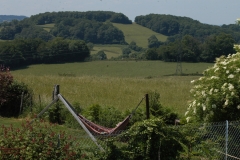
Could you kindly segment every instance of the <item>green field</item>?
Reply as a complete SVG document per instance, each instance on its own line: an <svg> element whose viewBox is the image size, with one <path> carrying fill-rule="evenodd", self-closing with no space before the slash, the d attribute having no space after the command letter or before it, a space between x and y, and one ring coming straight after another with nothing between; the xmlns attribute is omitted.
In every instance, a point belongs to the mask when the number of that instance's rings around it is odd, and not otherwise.
<svg viewBox="0 0 240 160"><path fill-rule="evenodd" d="M38 25L37 26L41 27L45 30L49 32L50 32L51 28L53 28L55 24L53 22L52 24Z"/></svg>
<svg viewBox="0 0 240 160"><path fill-rule="evenodd" d="M26 83L29 87L33 89L35 97L35 101L38 101L39 96L41 97L41 101L46 104L51 101L53 87L56 83L60 85L60 92L68 99L70 103L79 102L83 107L87 107L93 104L99 104L103 106L115 107L122 110L133 109L145 94L155 91L161 94L161 103L165 106L172 108L182 116L185 112L188 104L187 103L190 99L191 80L199 78L198 76L169 76L175 74L176 63L168 63L157 61L141 61L137 62L133 61L96 61L92 62L59 64L37 65L32 65L24 69L13 71L12 72L16 80ZM200 73L213 64L205 63L183 63L183 72L189 74ZM142 104L143 110L144 108L144 104Z"/></svg>
<svg viewBox="0 0 240 160"><path fill-rule="evenodd" d="M119 29L124 33L125 39L126 42L129 43L133 41L135 41L138 46L145 48L147 48L148 44L148 38L153 35L155 35L158 39L158 40L163 42L166 41L167 38L168 37L161 34L155 32L147 28L142 26L135 23L131 24L125 24L113 23L113 25Z"/></svg>
<svg viewBox="0 0 240 160"><path fill-rule="evenodd" d="M102 50L107 55L107 59L115 58L120 56L121 54L122 56L122 49L123 45L94 45L94 47L92 51L91 50L91 54L95 54Z"/></svg>

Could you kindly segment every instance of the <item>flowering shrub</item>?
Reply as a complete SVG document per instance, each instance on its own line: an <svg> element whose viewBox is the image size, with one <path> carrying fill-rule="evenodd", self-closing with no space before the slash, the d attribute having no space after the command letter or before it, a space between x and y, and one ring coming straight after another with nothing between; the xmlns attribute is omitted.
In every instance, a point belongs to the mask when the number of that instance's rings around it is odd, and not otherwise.
<svg viewBox="0 0 240 160"><path fill-rule="evenodd" d="M34 122L31 126L29 122L23 123L20 128L14 128L11 126L7 127L3 125L0 130L0 157L3 159L22 159L26 160L37 159L47 159L51 160L58 159L80 159L86 156L82 154L78 144L73 142L76 140L67 136L65 133L61 131L60 134L57 133L52 130L55 125L47 123L42 121L40 122Z"/></svg>
<svg viewBox="0 0 240 160"><path fill-rule="evenodd" d="M204 71L203 76L197 80L191 82L195 85L190 91L193 96L193 99L190 104L185 114L187 122L194 119L198 121L213 122L228 120L240 120L240 52L226 56L222 56L216 59L214 66Z"/></svg>
<svg viewBox="0 0 240 160"><path fill-rule="evenodd" d="M30 108L30 104L32 103L31 98L33 93L31 89L25 84L23 83L19 83L13 79L13 77L10 72L9 68L4 67L4 65L0 65L0 116L9 117L17 117L17 116ZM23 105L20 109L21 100L23 104Z"/></svg>

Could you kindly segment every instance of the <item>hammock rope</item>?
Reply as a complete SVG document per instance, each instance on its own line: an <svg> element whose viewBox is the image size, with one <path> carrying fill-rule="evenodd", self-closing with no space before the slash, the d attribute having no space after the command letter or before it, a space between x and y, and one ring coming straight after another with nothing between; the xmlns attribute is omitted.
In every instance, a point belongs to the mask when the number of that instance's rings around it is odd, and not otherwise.
<svg viewBox="0 0 240 160"><path fill-rule="evenodd" d="M76 111L64 97L64 99L75 113L86 127L88 130L95 134L100 135L108 135L115 134L119 132L125 128L129 122L131 118L135 113L137 109L140 105L145 97L146 96L144 96L132 112L122 121L117 124L116 127L112 128L105 127L97 124L89 120L83 116L77 113Z"/></svg>

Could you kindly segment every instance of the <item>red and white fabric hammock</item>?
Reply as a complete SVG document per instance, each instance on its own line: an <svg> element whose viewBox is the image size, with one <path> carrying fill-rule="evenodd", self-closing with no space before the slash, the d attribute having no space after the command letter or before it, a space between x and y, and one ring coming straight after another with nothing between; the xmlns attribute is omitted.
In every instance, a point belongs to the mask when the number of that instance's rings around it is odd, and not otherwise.
<svg viewBox="0 0 240 160"><path fill-rule="evenodd" d="M130 120L131 116L132 115L127 116L123 121L118 123L116 126L117 127L112 128L108 128L94 123L87 119L81 115L78 114L78 116L81 121L86 127L90 132L96 135L107 135L116 134L125 129Z"/></svg>

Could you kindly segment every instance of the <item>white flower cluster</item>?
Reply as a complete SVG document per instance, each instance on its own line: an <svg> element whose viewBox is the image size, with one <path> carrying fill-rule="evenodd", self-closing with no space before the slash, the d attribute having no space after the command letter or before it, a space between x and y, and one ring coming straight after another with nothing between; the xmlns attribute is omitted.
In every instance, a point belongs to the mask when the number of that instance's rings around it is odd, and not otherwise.
<svg viewBox="0 0 240 160"><path fill-rule="evenodd" d="M216 62L213 67L208 69L204 71L204 76L199 78L198 80L192 80L191 82L195 86L189 91L193 95L193 99L189 106L185 115L188 118L185 120L189 121L194 115L200 119L210 121L219 112L222 112L227 106L228 110L230 108L234 111L231 114L235 115L240 114L240 99L238 98L240 95L240 89L239 91L240 85L240 52L235 54L230 54L226 57L222 56L216 59ZM240 45L234 47L235 49L239 47L239 52L240 50ZM236 109L239 110L239 112L236 112Z"/></svg>

